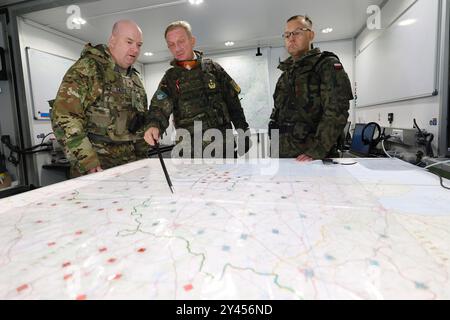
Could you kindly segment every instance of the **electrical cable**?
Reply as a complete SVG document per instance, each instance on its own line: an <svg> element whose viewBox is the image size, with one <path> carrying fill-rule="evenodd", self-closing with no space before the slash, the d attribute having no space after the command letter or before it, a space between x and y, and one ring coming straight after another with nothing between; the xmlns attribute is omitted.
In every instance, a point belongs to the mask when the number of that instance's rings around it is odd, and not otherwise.
<svg viewBox="0 0 450 320"><path fill-rule="evenodd" d="M427 169L443 164L450 163L450 160L446 160L441 162L435 163L424 168L423 169L438 176L440 180L440 184L444 189L449 190L450 190L450 187L446 187L444 184L443 177L440 175L436 173L432 172ZM381 142L384 153L391 159L393 158L387 151L384 143L386 139L382 139ZM423 135L423 133L417 125L416 121L415 124L421 135ZM419 162L418 166L420 164Z"/></svg>
<svg viewBox="0 0 450 320"><path fill-rule="evenodd" d="M421 168L428 171L428 172L433 174L439 177L440 181L440 183L441 187L447 190L450 190L450 187L445 186L444 183L443 176L442 176L435 172L430 171L429 169L436 166L443 164L450 163L450 160L445 160L447 161L438 162L427 166L422 168L421 166ZM418 165L419 167L421 163L423 163L424 162L420 162Z"/></svg>
<svg viewBox="0 0 450 320"><path fill-rule="evenodd" d="M444 184L443 177L437 173L431 171L427 171L439 177L440 181L440 184L444 189L449 190L450 190L450 187L445 186Z"/></svg>
<svg viewBox="0 0 450 320"><path fill-rule="evenodd" d="M450 190L450 187L445 186L443 182L443 177L439 175L438 175L440 179L440 183L443 188L449 190Z"/></svg>
<svg viewBox="0 0 450 320"><path fill-rule="evenodd" d="M20 163L20 155L30 155L42 152L50 152L53 150L52 143L42 143L38 145L23 149L21 149L17 146L13 145L10 140L9 136L2 136L1 141L10 151L9 157L7 158L9 162L16 166ZM45 135L41 142L43 142L47 136L48 136L52 133Z"/></svg>
<svg viewBox="0 0 450 320"><path fill-rule="evenodd" d="M388 158L392 159L393 157L390 155L389 154L386 150L384 142L386 141L384 140L382 140L381 143L382 143L382 147L384 152L388 157Z"/></svg>
<svg viewBox="0 0 450 320"><path fill-rule="evenodd" d="M443 164L450 163L450 160L445 160L447 161L438 162L427 166L423 169L427 169Z"/></svg>
<svg viewBox="0 0 450 320"><path fill-rule="evenodd" d="M42 145L47 137L55 133L51 132L47 134L42 138L40 145L41 144Z"/></svg>

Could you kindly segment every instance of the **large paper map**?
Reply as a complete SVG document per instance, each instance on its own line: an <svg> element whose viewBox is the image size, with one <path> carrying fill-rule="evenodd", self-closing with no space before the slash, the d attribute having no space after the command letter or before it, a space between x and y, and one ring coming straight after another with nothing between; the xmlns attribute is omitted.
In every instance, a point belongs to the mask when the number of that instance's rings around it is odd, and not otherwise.
<svg viewBox="0 0 450 320"><path fill-rule="evenodd" d="M273 106L272 93L270 93L269 84L268 63L266 57L243 56L218 57L213 60L218 62L234 80L240 87L242 91L240 95L241 103L246 118L251 129L267 129Z"/></svg>
<svg viewBox="0 0 450 320"><path fill-rule="evenodd" d="M269 164L277 170L262 170L268 163L186 164L170 160L166 161L176 192L171 194L158 161L149 159L9 198L0 201L0 299L450 299L450 193L439 186L439 178L398 160L360 160L354 165L324 165L319 161L303 165L291 160L272 160Z"/></svg>

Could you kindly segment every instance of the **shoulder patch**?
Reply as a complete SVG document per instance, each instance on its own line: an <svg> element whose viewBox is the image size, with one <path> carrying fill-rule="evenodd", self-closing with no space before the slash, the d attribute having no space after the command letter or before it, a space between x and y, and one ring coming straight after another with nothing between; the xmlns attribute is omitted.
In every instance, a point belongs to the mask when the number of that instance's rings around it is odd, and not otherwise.
<svg viewBox="0 0 450 320"><path fill-rule="evenodd" d="M160 90L158 90L155 94L157 100L160 101L166 99L168 97L166 93L164 91Z"/></svg>
<svg viewBox="0 0 450 320"><path fill-rule="evenodd" d="M233 80L231 80L231 84L232 86L239 95L241 93L241 89L237 83Z"/></svg>
<svg viewBox="0 0 450 320"><path fill-rule="evenodd" d="M343 67L341 63L335 63L334 65L334 69L338 71L343 70Z"/></svg>

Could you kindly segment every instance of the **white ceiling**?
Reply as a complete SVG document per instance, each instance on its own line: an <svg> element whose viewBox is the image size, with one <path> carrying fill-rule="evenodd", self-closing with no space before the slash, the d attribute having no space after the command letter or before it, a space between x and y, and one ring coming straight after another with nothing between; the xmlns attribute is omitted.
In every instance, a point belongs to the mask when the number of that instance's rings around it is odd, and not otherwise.
<svg viewBox="0 0 450 320"><path fill-rule="evenodd" d="M199 6L190 5L187 0L172 1L158 0L102 0L89 3L79 4L81 15L87 22L80 30L71 30L67 28L66 21L69 16L66 12L67 6L25 14L25 18L85 41L95 43L106 43L114 22L120 19L132 19L140 25L144 33L144 44L142 53L148 51L155 53L152 57L141 56L140 61L146 63L167 60L170 55L165 44L163 33L168 24L176 20L186 20L190 22L197 40L197 47L207 53L225 51L224 43L230 40L235 42L234 51L238 48L254 48L258 46L283 46L281 36L286 19L296 14L308 14L313 20L316 32L316 42L353 38L365 24L368 17L366 10L369 5L381 5L384 0L206 0ZM332 27L335 31L326 35L319 31L327 27Z"/></svg>

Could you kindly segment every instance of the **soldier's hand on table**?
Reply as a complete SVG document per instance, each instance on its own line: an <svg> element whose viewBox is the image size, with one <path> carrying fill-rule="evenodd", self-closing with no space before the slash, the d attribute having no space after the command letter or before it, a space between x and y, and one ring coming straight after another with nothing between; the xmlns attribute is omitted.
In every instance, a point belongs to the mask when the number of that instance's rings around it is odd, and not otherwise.
<svg viewBox="0 0 450 320"><path fill-rule="evenodd" d="M154 127L150 127L145 133L144 138L147 143L152 146L153 146L158 142L160 134L159 129Z"/></svg>
<svg viewBox="0 0 450 320"><path fill-rule="evenodd" d="M90 174L98 172L102 172L104 170L100 167L102 166L98 166L94 168L93 168L88 171L89 173Z"/></svg>
<svg viewBox="0 0 450 320"><path fill-rule="evenodd" d="M296 159L296 161L303 162L310 162L314 160L314 159L308 156L308 155L303 154L299 156Z"/></svg>

